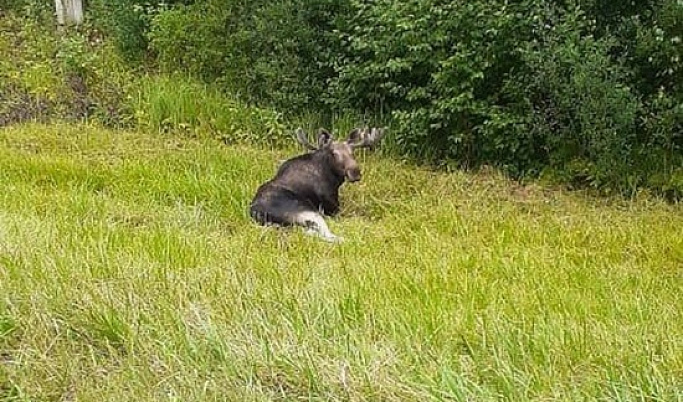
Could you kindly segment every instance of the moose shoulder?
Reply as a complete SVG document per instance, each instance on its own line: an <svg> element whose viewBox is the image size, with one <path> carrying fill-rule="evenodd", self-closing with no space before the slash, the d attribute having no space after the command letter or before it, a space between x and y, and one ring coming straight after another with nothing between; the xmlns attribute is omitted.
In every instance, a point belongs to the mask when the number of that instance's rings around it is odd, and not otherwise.
<svg viewBox="0 0 683 402"><path fill-rule="evenodd" d="M320 129L316 145L311 144L302 129L296 131L298 141L311 151L285 161L279 168L274 178L260 186L250 206L250 214L260 224L298 225L306 228L308 233L316 234L328 241L342 240L330 231L322 215L335 215L339 210L339 188L345 181L354 182L361 180L361 172L353 153L354 149L373 146L384 135L384 129L354 129L344 141L336 141L328 131Z"/></svg>

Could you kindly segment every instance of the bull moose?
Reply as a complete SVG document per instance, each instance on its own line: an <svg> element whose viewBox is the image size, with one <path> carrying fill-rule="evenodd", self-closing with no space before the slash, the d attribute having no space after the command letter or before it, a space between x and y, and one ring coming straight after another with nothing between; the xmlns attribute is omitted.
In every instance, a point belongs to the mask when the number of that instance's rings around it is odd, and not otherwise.
<svg viewBox="0 0 683 402"><path fill-rule="evenodd" d="M354 157L354 149L373 146L384 136L385 130L375 128L355 129L351 131L346 140L336 141L326 129L319 129L317 145L311 144L303 130L299 127L296 131L296 139L311 152L297 156L285 161L279 168L274 178L260 185L250 206L250 216L262 225L303 226L308 234L316 234L324 240L331 242L339 242L343 240L331 232L322 215L332 216L338 213L340 205L339 198L339 188L345 181L356 182L361 179L361 172L358 164Z"/></svg>

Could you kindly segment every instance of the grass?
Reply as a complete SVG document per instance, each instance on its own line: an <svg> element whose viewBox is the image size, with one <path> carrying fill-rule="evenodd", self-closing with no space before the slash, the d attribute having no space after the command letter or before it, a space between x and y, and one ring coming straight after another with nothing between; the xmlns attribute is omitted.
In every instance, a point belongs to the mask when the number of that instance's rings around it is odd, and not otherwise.
<svg viewBox="0 0 683 402"><path fill-rule="evenodd" d="M293 152L221 145L217 141L101 130L87 126L29 125L0 130L0 328L0 401L189 400L506 401L683 401L683 210L646 197L632 201L598 199L532 185L522 187L493 174L438 173L366 154L360 155L365 181L343 188L343 213L329 224L347 242L333 246L294 230L262 228L249 221L246 208L258 185L272 175L278 161Z"/></svg>
<svg viewBox="0 0 683 402"><path fill-rule="evenodd" d="M240 142L260 143L266 145L282 144L287 138L281 116L275 111L243 104L192 78L180 75L171 76L146 76L139 79L139 86L136 96L131 103L131 107L135 110L137 125L148 131L158 131L163 133L176 132L204 137L211 136L227 143Z"/></svg>

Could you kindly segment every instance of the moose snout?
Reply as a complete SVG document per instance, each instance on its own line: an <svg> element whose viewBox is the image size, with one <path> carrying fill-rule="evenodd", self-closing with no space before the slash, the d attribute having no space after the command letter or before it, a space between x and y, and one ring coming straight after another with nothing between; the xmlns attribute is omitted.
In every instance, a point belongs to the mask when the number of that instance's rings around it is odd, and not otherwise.
<svg viewBox="0 0 683 402"><path fill-rule="evenodd" d="M355 168L347 170L346 175L348 181L351 182L356 182L360 180L361 180L361 172L359 168Z"/></svg>

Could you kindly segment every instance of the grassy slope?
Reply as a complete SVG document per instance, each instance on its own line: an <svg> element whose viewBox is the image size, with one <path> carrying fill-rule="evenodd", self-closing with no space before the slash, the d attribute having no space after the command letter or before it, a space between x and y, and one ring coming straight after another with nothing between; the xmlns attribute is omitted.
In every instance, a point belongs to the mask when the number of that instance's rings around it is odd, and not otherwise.
<svg viewBox="0 0 683 402"><path fill-rule="evenodd" d="M612 203L534 187L521 188L492 175L440 174L363 155L364 183L343 188L343 216L330 222L333 231L347 239L343 245L329 245L294 230L263 229L249 222L245 209L258 184L272 174L278 160L289 154L244 147L227 148L213 143L68 126L25 126L0 132L0 400L339 400L596 400L641 400L646 397L683 401L683 213L680 206L669 206L650 200Z"/></svg>

